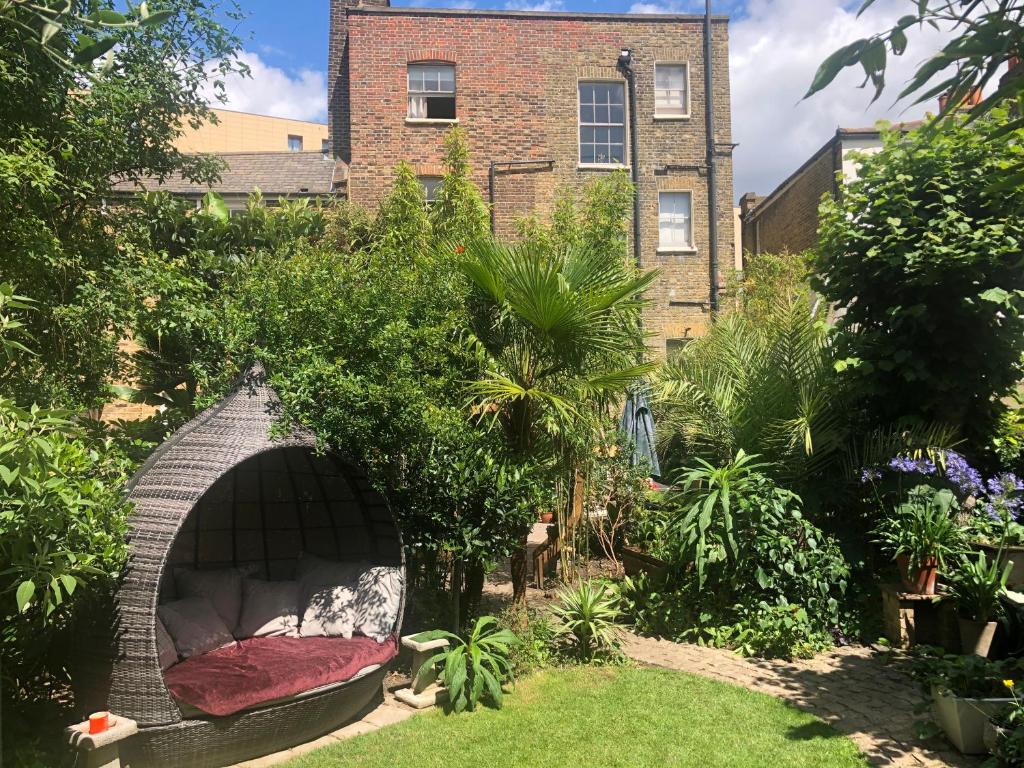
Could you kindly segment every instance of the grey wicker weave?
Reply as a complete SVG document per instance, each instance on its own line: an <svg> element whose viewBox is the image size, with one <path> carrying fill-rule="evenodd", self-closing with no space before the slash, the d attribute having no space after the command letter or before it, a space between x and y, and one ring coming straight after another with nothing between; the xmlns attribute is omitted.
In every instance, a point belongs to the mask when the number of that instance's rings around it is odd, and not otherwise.
<svg viewBox="0 0 1024 768"><path fill-rule="evenodd" d="M299 744L334 729L374 706L381 698L386 665L364 677L284 702L221 718L185 719L164 685L155 641L155 617L159 598L168 598L174 580L168 578L175 566L202 568L248 565L267 579L289 578L301 551L336 559L364 560L385 565L405 566L400 533L385 499L373 490L362 470L336 453L318 451L314 434L301 429L276 437L271 431L281 408L261 366L255 364L225 398L181 428L152 455L129 485L129 498L134 505L130 520L130 559L115 600L112 634L105 625L108 666L95 675L83 674L76 692L81 707L96 708L104 702L108 710L137 720L141 731L129 748L130 766L222 766ZM394 629L398 634L405 601L404 590Z"/></svg>

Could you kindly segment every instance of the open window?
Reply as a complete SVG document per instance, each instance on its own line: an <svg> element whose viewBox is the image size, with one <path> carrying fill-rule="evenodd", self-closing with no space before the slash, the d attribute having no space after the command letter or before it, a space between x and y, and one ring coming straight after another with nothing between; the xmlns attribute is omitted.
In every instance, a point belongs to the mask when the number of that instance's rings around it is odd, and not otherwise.
<svg viewBox="0 0 1024 768"><path fill-rule="evenodd" d="M408 69L408 118L416 120L456 120L455 83L455 66L446 64L409 64Z"/></svg>

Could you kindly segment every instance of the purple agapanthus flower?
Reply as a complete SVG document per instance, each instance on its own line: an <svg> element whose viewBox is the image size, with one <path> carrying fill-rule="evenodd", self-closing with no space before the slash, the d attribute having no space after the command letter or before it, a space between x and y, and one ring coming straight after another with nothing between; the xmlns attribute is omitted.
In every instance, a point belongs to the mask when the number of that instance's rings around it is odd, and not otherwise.
<svg viewBox="0 0 1024 768"><path fill-rule="evenodd" d="M890 469L904 473L908 473L930 475L935 473L936 469L934 462L927 459L915 459L911 457L897 456L891 459L888 465Z"/></svg>
<svg viewBox="0 0 1024 768"><path fill-rule="evenodd" d="M870 482L874 482L880 480L882 476L882 474L880 470L873 468L863 468L861 472L861 483L866 484Z"/></svg>
<svg viewBox="0 0 1024 768"><path fill-rule="evenodd" d="M984 490L981 474L975 468L971 467L963 456L953 451L946 452L945 471L946 477L966 496L979 496Z"/></svg>

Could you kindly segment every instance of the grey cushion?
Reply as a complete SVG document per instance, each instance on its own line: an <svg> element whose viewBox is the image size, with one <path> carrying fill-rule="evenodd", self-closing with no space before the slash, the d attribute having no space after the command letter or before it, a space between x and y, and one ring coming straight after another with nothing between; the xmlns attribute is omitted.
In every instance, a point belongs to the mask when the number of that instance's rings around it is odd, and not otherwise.
<svg viewBox="0 0 1024 768"><path fill-rule="evenodd" d="M216 570L199 570L177 569L175 573L175 587L178 598L203 597L208 598L230 632L234 632L238 624L241 609L242 585L243 574L240 570L233 568Z"/></svg>
<svg viewBox="0 0 1024 768"><path fill-rule="evenodd" d="M299 583L295 581L281 581L277 582L254 579L244 579L242 585L242 606L240 619L234 635L238 638L273 636L298 636L299 622Z"/></svg>
<svg viewBox="0 0 1024 768"><path fill-rule="evenodd" d="M175 664L179 661L178 652L173 641L161 619L158 616L155 621L156 641L160 666L162 671L167 669Z"/></svg>
<svg viewBox="0 0 1024 768"><path fill-rule="evenodd" d="M404 575L401 568L386 566L371 566L360 575L357 587L358 595L355 626L356 631L374 639L379 643L384 641L393 633L401 603L401 599L404 582Z"/></svg>
<svg viewBox="0 0 1024 768"><path fill-rule="evenodd" d="M235 644L234 638L209 599L202 597L189 597L159 606L157 611L180 656L185 659L222 647Z"/></svg>
<svg viewBox="0 0 1024 768"><path fill-rule="evenodd" d="M312 555L304 554L299 560L297 571L304 609L299 634L304 637L331 636L351 637L355 628L356 618L356 589L360 573L367 567L366 563L329 561Z"/></svg>

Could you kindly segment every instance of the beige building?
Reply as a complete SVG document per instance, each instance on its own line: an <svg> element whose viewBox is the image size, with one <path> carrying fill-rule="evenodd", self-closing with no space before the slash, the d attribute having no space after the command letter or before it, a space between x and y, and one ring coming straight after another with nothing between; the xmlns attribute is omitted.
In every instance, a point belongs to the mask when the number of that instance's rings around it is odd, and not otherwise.
<svg viewBox="0 0 1024 768"><path fill-rule="evenodd" d="M212 109L219 122L206 122L196 129L186 126L184 135L175 143L180 151L191 153L219 153L305 151L325 152L328 136L327 125L323 124L221 109Z"/></svg>

